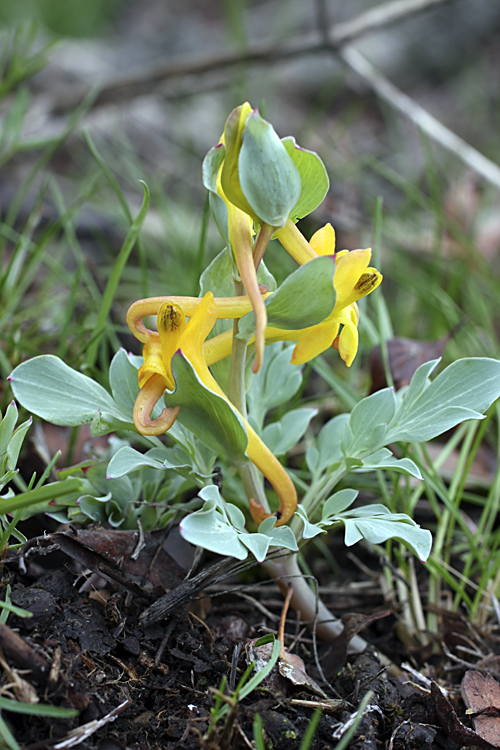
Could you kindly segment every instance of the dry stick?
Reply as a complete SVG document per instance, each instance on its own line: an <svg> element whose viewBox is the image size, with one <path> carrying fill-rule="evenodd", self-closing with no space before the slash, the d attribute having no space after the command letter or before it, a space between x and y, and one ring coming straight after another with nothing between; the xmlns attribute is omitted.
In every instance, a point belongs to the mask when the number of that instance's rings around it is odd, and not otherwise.
<svg viewBox="0 0 500 750"><path fill-rule="evenodd" d="M346 45L337 53L346 64L361 77L372 89L381 98L411 120L432 139L440 144L459 158L470 168L496 187L500 189L500 167L486 157L444 125L426 110L395 86L363 56L350 45Z"/></svg>
<svg viewBox="0 0 500 750"><path fill-rule="evenodd" d="M295 37L281 46L272 41L252 47L246 52L227 52L209 56L193 61L179 61L160 66L146 73L106 81L101 84L99 93L93 101L92 108L111 102L115 103L148 93L153 88L164 81L221 70L245 63L265 63L283 60L320 52L339 49L345 44L362 35L394 23L401 19L434 6L442 5L453 0L391 0L353 18L335 25L325 33L316 31ZM53 101L53 109L55 113L74 108L89 91L89 87L85 85L81 87L73 86Z"/></svg>
<svg viewBox="0 0 500 750"><path fill-rule="evenodd" d="M287 586L287 591L284 602L281 615L278 633L278 639L281 643L280 654L280 659L285 660L286 658L286 654L284 645L285 631L285 627L286 619L289 607L293 592L293 585L289 582Z"/></svg>

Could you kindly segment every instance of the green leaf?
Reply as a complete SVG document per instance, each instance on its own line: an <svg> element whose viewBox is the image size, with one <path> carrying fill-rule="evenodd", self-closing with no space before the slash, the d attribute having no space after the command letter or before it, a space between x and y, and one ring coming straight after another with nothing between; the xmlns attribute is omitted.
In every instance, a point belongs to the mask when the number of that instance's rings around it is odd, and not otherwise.
<svg viewBox="0 0 500 750"><path fill-rule="evenodd" d="M136 399L139 393L138 374L138 368L134 363L135 357L121 348L114 356L110 364L109 377L110 386L114 401L118 404L121 411L129 416L128 422L133 423L133 411Z"/></svg>
<svg viewBox="0 0 500 750"><path fill-rule="evenodd" d="M268 325L274 327L287 330L296 330L316 325L324 320L333 310L336 300L336 294L333 284L333 280L335 269L335 261L329 256L321 256L308 262L289 275L277 290L265 300L268 317ZM255 333L255 314L251 312L241 318L239 326L239 335L243 338L249 338Z"/></svg>
<svg viewBox="0 0 500 750"><path fill-rule="evenodd" d="M335 520L343 523L345 527L345 546L351 546L362 538L373 544L380 544L390 539L395 539L411 549L424 563L431 552L432 538L430 531L422 529L406 514L392 514L384 505L376 504L343 513L336 516Z"/></svg>
<svg viewBox="0 0 500 750"><path fill-rule="evenodd" d="M234 267L230 249L227 247L217 255L205 269L201 275L200 280L200 293L203 297L208 291L212 291L215 297L225 297L234 295L234 282L233 277ZM233 325L230 321L228 325Z"/></svg>
<svg viewBox="0 0 500 750"><path fill-rule="evenodd" d="M239 537L241 541L251 552L259 563L264 561L271 543L271 539L267 536L257 533L253 533L251 534L243 534Z"/></svg>
<svg viewBox="0 0 500 750"><path fill-rule="evenodd" d="M397 459L387 448L383 448L367 456L363 457L362 462L362 466L353 469L359 473L382 469L392 470L412 476L418 479L422 479L421 473L417 465L411 459L407 458Z"/></svg>
<svg viewBox="0 0 500 750"><path fill-rule="evenodd" d="M320 472L324 471L333 464L337 464L342 460L343 456L341 448L341 442L344 429L350 418L350 414L340 414L327 422L322 428L318 436L317 443L319 454L316 471Z"/></svg>
<svg viewBox="0 0 500 750"><path fill-rule="evenodd" d="M463 421L470 419L482 419L482 414L500 395L500 361L487 358L468 358L458 360L447 367L430 383L426 380L431 364L427 363L417 370L407 391L403 396L401 406L390 425L384 443L400 440L415 442L427 441L452 428ZM416 377L416 386L411 386Z"/></svg>
<svg viewBox="0 0 500 750"><path fill-rule="evenodd" d="M238 159L238 168L240 185L243 193L259 221L273 227L284 227L290 213L300 198L301 192L301 181L299 171L270 123L264 120L256 110L248 116L243 133L242 145Z"/></svg>
<svg viewBox="0 0 500 750"><path fill-rule="evenodd" d="M400 390L398 395L404 396L405 404L405 408L409 409L420 396L430 383L430 375L440 362L440 359L435 359L421 365L415 372L408 387Z"/></svg>
<svg viewBox="0 0 500 750"><path fill-rule="evenodd" d="M263 364L259 372L253 375L250 387L247 396L249 415L260 432L267 412L274 408L290 401L302 385L302 369L290 363L294 345L277 342L267 347Z"/></svg>
<svg viewBox="0 0 500 750"><path fill-rule="evenodd" d="M18 417L18 410L16 404L12 401L8 406L0 423L0 456L7 452L7 448L13 434Z"/></svg>
<svg viewBox="0 0 500 750"><path fill-rule="evenodd" d="M166 471L174 471L187 478L196 477L205 480L210 477L210 473L201 474L187 451L178 446L171 448L164 447L151 449L143 454L128 446L123 446L112 458L108 466L108 478L114 478L143 469L149 468Z"/></svg>
<svg viewBox="0 0 500 750"><path fill-rule="evenodd" d="M42 716L56 718L70 718L78 716L79 712L75 709L39 704L27 703L9 699L10 698L0 697L0 709L22 714L37 716Z"/></svg>
<svg viewBox="0 0 500 750"><path fill-rule="evenodd" d="M316 209L325 198L329 188L329 178L322 161L316 153L298 146L294 137L288 136L281 140L287 152L294 162L299 172L301 181L301 190L299 199L288 216L295 222L304 217Z"/></svg>
<svg viewBox="0 0 500 750"><path fill-rule="evenodd" d="M258 532L259 535L265 535L270 538L271 542L270 546L282 547L294 551L298 551L298 547L296 538L290 527L286 526L276 526L276 517L271 517L266 519L259 525ZM255 536L252 534L248 536Z"/></svg>
<svg viewBox="0 0 500 750"><path fill-rule="evenodd" d="M180 522L179 529L182 536L186 541L218 554L227 555L242 560L248 556L247 550L240 540L237 530L232 527L217 508L215 500L208 500L202 509L187 516Z"/></svg>
<svg viewBox="0 0 500 750"><path fill-rule="evenodd" d="M159 470L165 469L164 462L149 455L150 452L145 453L141 453L130 446L124 446L117 451L112 457L107 468L107 478L117 478L142 469L146 467L154 468Z"/></svg>
<svg viewBox="0 0 500 750"><path fill-rule="evenodd" d="M336 517L352 505L359 492L349 488L346 488L335 493L326 500L322 509L322 521L327 522L330 517Z"/></svg>
<svg viewBox="0 0 500 750"><path fill-rule="evenodd" d="M217 179L219 171L223 163L225 156L225 147L221 142L214 147L211 148L203 160L202 169L202 178L204 186L207 190L217 193Z"/></svg>
<svg viewBox="0 0 500 750"><path fill-rule="evenodd" d="M397 402L393 388L386 388L362 399L354 408L348 421L352 436L350 443L345 443L343 449L346 456L351 457L358 457L365 451L371 451L390 441L383 439L388 425L394 417L397 409Z"/></svg>
<svg viewBox="0 0 500 750"><path fill-rule="evenodd" d="M287 413L278 421L268 425L264 429L262 433L262 439L274 455L281 455L285 454L295 446L305 433L312 418L318 413L318 409L308 408L299 408L291 411Z"/></svg>
<svg viewBox="0 0 500 750"><path fill-rule="evenodd" d="M21 424L13 433L7 447L7 467L11 470L16 470L18 458L25 437L32 424L32 418L30 417L27 421Z"/></svg>
<svg viewBox="0 0 500 750"><path fill-rule="evenodd" d="M90 378L74 370L57 357L52 355L42 355L21 363L11 374L9 378L14 395L24 408L50 422L58 425L77 426L92 422L98 410L106 411L120 420L127 420L127 415L123 414L110 395L104 388Z"/></svg>
<svg viewBox="0 0 500 750"><path fill-rule="evenodd" d="M172 370L176 385L175 392L165 391L164 399L167 406L181 406L181 410L177 419L190 430L206 445L216 451L224 454L234 463L238 465L245 460L245 453L248 442L245 426L238 412L223 398L209 389L202 383L193 367L180 351L172 357Z"/></svg>
<svg viewBox="0 0 500 750"><path fill-rule="evenodd" d="M303 528L302 537L305 539L310 539L320 534L326 533L326 531L321 524L321 522L318 524L314 524L309 521L306 509L299 503L295 512L295 515L299 516L303 523Z"/></svg>
<svg viewBox="0 0 500 750"><path fill-rule="evenodd" d="M307 466L314 480L321 474L320 463L320 453L315 445L311 445L307 448L305 457Z"/></svg>
<svg viewBox="0 0 500 750"><path fill-rule="evenodd" d="M297 552L297 543L293 532L287 527L274 528L276 521L275 517L266 519L260 526L257 533L246 532L244 515L238 507L230 503L225 503L216 485L206 485L198 494L205 502L204 507L186 517L179 526L181 534L187 541L219 554L223 554L245 560L247 554L246 549L250 550L260 563L264 560L270 546L280 546Z"/></svg>
<svg viewBox="0 0 500 750"><path fill-rule="evenodd" d="M228 297L234 295L234 268L236 264L233 260L231 251L228 247L219 253L201 275L200 282L200 291L202 297L209 290L217 297ZM230 357L224 359L211 365L211 371L224 392L228 391L230 367ZM267 287L270 292L276 290L276 281L262 261L257 272L257 276L259 283ZM215 324L210 334L210 338L233 328L233 320L219 319Z"/></svg>
<svg viewBox="0 0 500 750"><path fill-rule="evenodd" d="M9 748L9 750L21 750L20 746L17 742L8 725L4 718L0 715L0 736L4 743L4 747ZM17 701L12 700L11 703L16 703Z"/></svg>
<svg viewBox="0 0 500 750"><path fill-rule="evenodd" d="M91 436L96 437L106 435L112 432L121 431L130 431L137 432L131 417L129 421L125 421L122 419L118 419L111 413L104 411L98 410L91 423Z"/></svg>

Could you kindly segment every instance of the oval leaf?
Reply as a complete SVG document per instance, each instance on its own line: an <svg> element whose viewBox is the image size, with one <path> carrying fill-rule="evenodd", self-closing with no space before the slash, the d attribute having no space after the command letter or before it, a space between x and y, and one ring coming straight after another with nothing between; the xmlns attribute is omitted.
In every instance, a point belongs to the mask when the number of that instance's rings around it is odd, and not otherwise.
<svg viewBox="0 0 500 750"><path fill-rule="evenodd" d="M70 367L57 357L52 355L41 355L19 364L8 378L15 396L25 409L56 425L77 426L92 422L98 410L108 412L120 420L127 420L127 415L122 413L108 392L95 381Z"/></svg>
<svg viewBox="0 0 500 750"><path fill-rule="evenodd" d="M324 165L320 158L316 153L298 146L294 137L290 136L281 140L287 152L294 162L299 172L301 181L301 188L300 197L290 213L290 218L295 222L309 214L319 206L325 198L329 188L329 178Z"/></svg>

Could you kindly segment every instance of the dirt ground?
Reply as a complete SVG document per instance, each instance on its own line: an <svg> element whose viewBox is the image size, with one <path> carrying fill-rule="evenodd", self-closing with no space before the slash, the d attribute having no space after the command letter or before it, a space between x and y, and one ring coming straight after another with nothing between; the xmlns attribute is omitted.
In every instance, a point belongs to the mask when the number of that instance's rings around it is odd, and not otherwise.
<svg viewBox="0 0 500 750"><path fill-rule="evenodd" d="M169 555L164 533L142 536L137 532L69 528L32 539L20 553L11 553L2 565L2 599L9 583L12 603L33 613L28 620L10 614L6 624L0 624L3 671L1 694L21 700L75 708L80 712L76 719L63 720L3 712L24 750L64 749L78 745L83 750L164 750L170 748L242 749L252 747L254 717L261 716L265 748L297 750L316 708L321 707L322 714L310 747L317 750L337 747L366 693L372 691L361 721L347 746L352 750L423 748L495 747L475 734L459 691L465 675L490 673L492 682L498 668L498 638L476 632L459 617L444 621L442 637L423 646L404 647L398 637L398 613L384 601L374 558L347 558L340 539L332 539L332 551L343 564L342 586L325 570L316 570L324 600L338 616L366 615L369 624L362 634L371 644L362 655L347 655L341 641L332 645L316 643L294 612L288 613L285 642L287 652L301 657L311 684L280 675L276 666L258 688L237 704L229 700L226 716L210 723L219 687L229 697L255 654L255 640L277 630L284 600L275 585L263 579L257 567L235 574L237 561L204 560L186 581L186 572ZM454 656L460 643L475 647L476 655L465 660ZM159 621L149 606L160 598L168 615ZM484 720L496 724L495 706L486 706ZM448 689L447 699L432 682L433 678ZM477 653L489 654L489 662L478 662ZM427 675L427 685L419 679L418 673ZM370 622L373 612L383 615Z"/></svg>

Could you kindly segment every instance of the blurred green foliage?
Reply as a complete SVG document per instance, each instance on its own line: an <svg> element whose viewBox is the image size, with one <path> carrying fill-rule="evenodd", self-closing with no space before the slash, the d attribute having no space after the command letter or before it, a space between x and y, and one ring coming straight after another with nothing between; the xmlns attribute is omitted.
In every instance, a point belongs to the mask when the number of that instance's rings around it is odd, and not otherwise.
<svg viewBox="0 0 500 750"><path fill-rule="evenodd" d="M95 35L105 31L106 27L115 20L120 10L126 3L122 0L86 0L82 2L78 0L18 0L14 3L6 1L0 3L0 24L8 24L29 19L34 20L48 31L59 36L76 37L82 37Z"/></svg>

